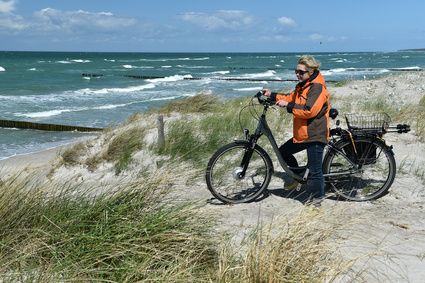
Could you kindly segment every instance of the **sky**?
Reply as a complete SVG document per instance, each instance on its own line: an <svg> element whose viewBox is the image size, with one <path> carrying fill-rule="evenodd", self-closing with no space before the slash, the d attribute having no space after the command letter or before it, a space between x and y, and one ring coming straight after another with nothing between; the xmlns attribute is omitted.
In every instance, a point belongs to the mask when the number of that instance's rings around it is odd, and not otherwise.
<svg viewBox="0 0 425 283"><path fill-rule="evenodd" d="M126 52L305 52L382 51L387 52L413 48L425 48L425 1L421 0L327 0L318 1L306 0L293 1L281 0L167 0L0 0L0 51L73 51Z"/></svg>

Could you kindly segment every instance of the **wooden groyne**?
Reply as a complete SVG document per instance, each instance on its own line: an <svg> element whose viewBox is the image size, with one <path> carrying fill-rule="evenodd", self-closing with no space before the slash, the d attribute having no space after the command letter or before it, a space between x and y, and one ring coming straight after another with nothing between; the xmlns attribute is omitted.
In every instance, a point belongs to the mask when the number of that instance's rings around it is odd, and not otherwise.
<svg viewBox="0 0 425 283"><path fill-rule="evenodd" d="M83 127L79 126L63 125L57 124L37 123L24 121L4 120L0 120L0 127L7 128L31 129L47 131L70 131L87 132L91 132L102 131L103 129L104 128Z"/></svg>

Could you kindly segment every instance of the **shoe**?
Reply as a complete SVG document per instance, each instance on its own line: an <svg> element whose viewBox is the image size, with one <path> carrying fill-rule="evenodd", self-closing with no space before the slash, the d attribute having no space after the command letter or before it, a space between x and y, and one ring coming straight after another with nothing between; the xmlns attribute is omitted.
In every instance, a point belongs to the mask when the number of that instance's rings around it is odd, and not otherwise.
<svg viewBox="0 0 425 283"><path fill-rule="evenodd" d="M293 180L291 181L289 181L285 182L284 187L285 190L292 190L297 188L299 184L297 181Z"/></svg>
<svg viewBox="0 0 425 283"><path fill-rule="evenodd" d="M311 206L317 208L321 207L322 198L321 200L321 198L314 198L307 200L305 204L307 206Z"/></svg>

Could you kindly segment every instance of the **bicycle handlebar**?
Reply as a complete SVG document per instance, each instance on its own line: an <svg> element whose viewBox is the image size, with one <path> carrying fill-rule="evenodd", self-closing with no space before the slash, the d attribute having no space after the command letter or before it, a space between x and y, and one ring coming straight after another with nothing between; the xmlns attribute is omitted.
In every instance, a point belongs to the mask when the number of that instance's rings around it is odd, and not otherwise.
<svg viewBox="0 0 425 283"><path fill-rule="evenodd" d="M406 124L398 124L395 126L390 126L387 130L387 132L393 132L402 133L406 133L410 131L410 125Z"/></svg>
<svg viewBox="0 0 425 283"><path fill-rule="evenodd" d="M274 104L269 96L265 96L263 92L264 91L258 91L255 96L258 100L259 103L265 106L270 106L274 105Z"/></svg>

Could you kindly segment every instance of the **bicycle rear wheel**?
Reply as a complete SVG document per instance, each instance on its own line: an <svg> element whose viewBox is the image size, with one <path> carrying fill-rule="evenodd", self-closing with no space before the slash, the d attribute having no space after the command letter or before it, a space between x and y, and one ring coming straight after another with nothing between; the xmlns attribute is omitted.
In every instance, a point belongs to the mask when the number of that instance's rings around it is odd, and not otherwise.
<svg viewBox="0 0 425 283"><path fill-rule="evenodd" d="M260 196L267 187L270 181L273 171L273 166L270 158L266 152L257 144L252 150L249 142L242 141L228 144L219 149L210 159L206 171L206 182L209 190L216 198L225 203L241 203L251 201ZM248 165L245 174L242 174L244 166Z"/></svg>
<svg viewBox="0 0 425 283"><path fill-rule="evenodd" d="M323 167L326 182L335 192L339 196L345 199L355 201L364 201L376 199L384 195L390 188L394 180L396 172L396 165L392 150L381 141L365 137L355 139L358 151L358 158L353 157L353 147L350 140L340 140L335 144L336 150L331 148L326 154L324 158Z"/></svg>

